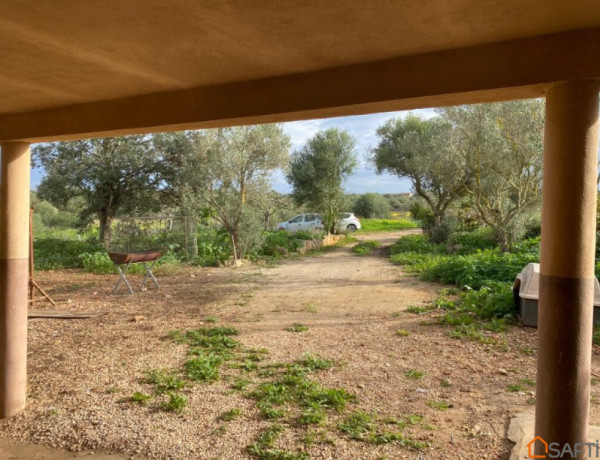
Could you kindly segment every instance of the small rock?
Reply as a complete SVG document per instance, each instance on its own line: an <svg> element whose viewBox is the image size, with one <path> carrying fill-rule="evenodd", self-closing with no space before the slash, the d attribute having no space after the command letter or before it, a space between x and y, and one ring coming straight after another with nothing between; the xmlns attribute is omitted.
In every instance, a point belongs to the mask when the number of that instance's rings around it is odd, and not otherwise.
<svg viewBox="0 0 600 460"><path fill-rule="evenodd" d="M498 373L503 374L501 375L506 375L509 373L504 369L500 368L499 370L498 368Z"/></svg>
<svg viewBox="0 0 600 460"><path fill-rule="evenodd" d="M190 278L195 278L196 275L194 274L190 274Z"/></svg>
<svg viewBox="0 0 600 460"><path fill-rule="evenodd" d="M141 315L135 315L132 319L131 321L134 322L139 322L145 319L145 317Z"/></svg>

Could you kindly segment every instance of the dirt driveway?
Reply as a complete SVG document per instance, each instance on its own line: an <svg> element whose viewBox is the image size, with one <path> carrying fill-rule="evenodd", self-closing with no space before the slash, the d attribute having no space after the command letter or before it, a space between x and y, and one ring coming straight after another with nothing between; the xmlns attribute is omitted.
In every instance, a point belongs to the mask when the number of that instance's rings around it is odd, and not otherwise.
<svg viewBox="0 0 600 460"><path fill-rule="evenodd" d="M511 445L506 439L506 428L512 414L533 409L536 345L536 330L513 327L493 344L450 338L448 329L436 323L436 312L419 315L407 312L407 307L428 304L443 286L418 281L387 261L385 248L399 237L399 233L360 235L359 239L379 240L384 246L375 254L357 257L347 248L336 248L323 253L285 261L273 268L250 265L239 268L191 268L158 276L163 288L129 295L108 295L117 277L85 274L79 271L43 272L38 279L60 303L60 308L78 311L107 311L105 316L83 320L32 319L29 323L29 406L25 413L0 424L0 454L10 451L11 458L72 458L74 451L116 452L155 459L249 459L246 448L275 423L262 417L249 392L265 378L255 373L241 374L240 366L223 366L221 379L215 383L190 385L181 390L189 403L179 414L160 410L156 401L143 406L130 402L133 392L151 393L151 388L144 380L145 372L154 369L182 369L188 348L167 338L169 331L230 324L240 331L236 338L247 348L265 349L259 367L265 370L298 360L306 352L333 360L334 366L310 376L326 388L342 388L356 397L343 414L329 411L326 420L315 426L286 425L273 447L322 459L462 459L507 458ZM401 433L404 440L377 443L354 440L338 429L348 413L359 411ZM7 449L15 441L71 450L41 450L37 457L28 457L19 446ZM593 379L592 423L600 422L598 387ZM242 375L250 383L247 391L234 391L231 384ZM231 409L239 409L240 416L224 423L223 414ZM299 324L309 328L301 333L285 330ZM600 368L595 347L593 370L596 377Z"/></svg>

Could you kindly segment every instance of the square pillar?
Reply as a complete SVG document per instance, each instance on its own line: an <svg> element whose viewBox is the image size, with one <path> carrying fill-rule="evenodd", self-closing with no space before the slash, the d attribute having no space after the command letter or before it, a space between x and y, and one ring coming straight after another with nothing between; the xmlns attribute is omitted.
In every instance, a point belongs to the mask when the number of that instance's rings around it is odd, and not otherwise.
<svg viewBox="0 0 600 460"><path fill-rule="evenodd" d="M539 436L547 443L558 443L561 450L566 443L573 449L575 444L588 442L588 436L594 284L597 178L598 162L598 94L600 87L597 81L574 81L554 84L546 94L546 112L544 144L542 230L540 272L540 291L538 315L538 352L535 436ZM547 454L539 441L536 446L536 455ZM576 458L587 458L583 453Z"/></svg>
<svg viewBox="0 0 600 460"><path fill-rule="evenodd" d="M26 402L27 374L26 370L27 350L27 326L29 269L28 265L29 251L30 154L30 147L28 143L14 142L3 142L1 146L0 213L0 418L8 418L18 413L24 409Z"/></svg>

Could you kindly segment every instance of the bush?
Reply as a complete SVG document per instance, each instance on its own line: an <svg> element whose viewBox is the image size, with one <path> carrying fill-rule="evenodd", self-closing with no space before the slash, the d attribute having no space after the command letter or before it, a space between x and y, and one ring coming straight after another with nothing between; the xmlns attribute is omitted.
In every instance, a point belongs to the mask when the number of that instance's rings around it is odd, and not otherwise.
<svg viewBox="0 0 600 460"><path fill-rule="evenodd" d="M469 255L438 258L434 263L424 269L422 279L429 281L436 281L446 284L455 284L461 287L469 287L473 289L479 289L490 281L513 282L517 274L529 263L539 261L539 254L527 252L515 253L503 253L498 249L489 249Z"/></svg>
<svg viewBox="0 0 600 460"><path fill-rule="evenodd" d="M71 241L52 238L46 238L44 239L38 239L34 241L34 258L36 270L49 270L71 268L79 268L83 267L83 261L80 256L86 253L93 253L103 250L101 246L97 243L82 241Z"/></svg>
<svg viewBox="0 0 600 460"><path fill-rule="evenodd" d="M427 235L409 235L399 239L390 249L392 255L404 253L430 253L439 254L446 253L446 249L445 246L433 243Z"/></svg>
<svg viewBox="0 0 600 460"><path fill-rule="evenodd" d="M457 232L451 235L448 241L449 248L451 253L466 254L476 252L477 250L490 249L496 247L496 244L492 230L486 227L482 227L473 231L467 232Z"/></svg>
<svg viewBox="0 0 600 460"><path fill-rule="evenodd" d="M294 234L286 231L270 231L266 233L265 240L259 253L262 255L274 257L278 257L290 252L295 252L302 246L301 239L294 238Z"/></svg>
<svg viewBox="0 0 600 460"><path fill-rule="evenodd" d="M382 195L375 193L365 193L359 197L353 207L353 211L358 217L369 218L389 218L391 207L387 199L385 199Z"/></svg>
<svg viewBox="0 0 600 460"><path fill-rule="evenodd" d="M84 253L79 256L85 271L97 274L106 274L115 273L116 271L115 267L105 251L96 251L98 252ZM133 272L134 265L132 265L129 270Z"/></svg>
<svg viewBox="0 0 600 460"><path fill-rule="evenodd" d="M207 228L199 228L197 233L198 239L198 256L193 262L194 265L207 266L218 266L230 257L232 253L231 248L231 243L228 235L223 229Z"/></svg>

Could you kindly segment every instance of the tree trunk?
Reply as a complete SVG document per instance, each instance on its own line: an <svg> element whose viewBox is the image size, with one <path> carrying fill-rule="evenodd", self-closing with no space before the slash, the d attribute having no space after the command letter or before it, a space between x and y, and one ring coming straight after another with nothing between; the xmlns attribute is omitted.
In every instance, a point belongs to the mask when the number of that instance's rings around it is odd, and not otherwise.
<svg viewBox="0 0 600 460"><path fill-rule="evenodd" d="M111 238L112 234L111 227L112 218L105 213L101 213L99 216L100 229L99 230L99 237L100 241L108 251L110 248Z"/></svg>
<svg viewBox="0 0 600 460"><path fill-rule="evenodd" d="M185 216L185 224L186 252L190 255L195 258L198 256L198 250L197 227L197 220L195 216Z"/></svg>
<svg viewBox="0 0 600 460"><path fill-rule="evenodd" d="M508 233L504 227L496 228L496 232L499 246L503 253L504 252L508 252L510 247L508 235Z"/></svg>

